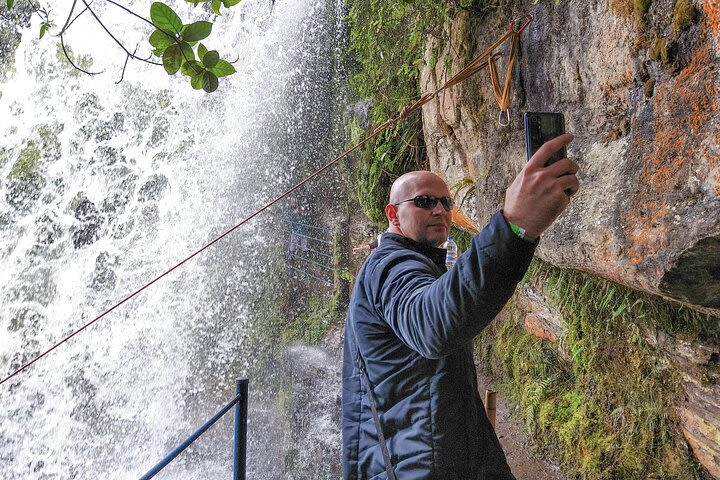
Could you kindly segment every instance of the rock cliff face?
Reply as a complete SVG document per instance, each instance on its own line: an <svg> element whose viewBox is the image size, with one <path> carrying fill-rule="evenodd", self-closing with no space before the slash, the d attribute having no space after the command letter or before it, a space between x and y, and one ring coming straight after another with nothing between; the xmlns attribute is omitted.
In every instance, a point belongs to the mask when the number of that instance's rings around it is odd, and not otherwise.
<svg viewBox="0 0 720 480"><path fill-rule="evenodd" d="M577 135L568 153L580 162L582 188L565 214L545 236L537 254L555 265L587 271L626 285L677 300L718 315L720 310L720 88L718 84L718 27L706 10L717 9L715 1L695 6L692 25L678 35L673 31L673 0L655 0L646 15L647 25L623 14L604 1L564 2L555 8L545 2L529 10L535 18L521 37L521 50L515 71L510 127L500 128L489 80L485 72L443 94L423 109L424 126L431 164L454 184L468 174L476 180L477 210L484 219L501 204L504 190L524 161L522 111L557 111L565 113L567 130ZM452 61L451 69L442 61L423 71L423 90L429 91L504 32L511 11L499 12L479 27L461 18L451 27L454 38L445 48ZM428 65L434 52L444 47L431 43L427 56Z"/></svg>
<svg viewBox="0 0 720 480"><path fill-rule="evenodd" d="M534 19L521 36L521 46L512 83L511 124L500 128L488 74L484 71L441 95L423 108L423 125L431 168L445 177L450 185L468 185L467 176L474 181L474 189L462 207L482 224L502 205L504 191L525 162L522 111L556 111L565 113L566 129L577 136L568 151L581 165L581 189L559 220L544 234L536 255L555 266L580 270L681 303L720 318L720 32L720 4L712 0L654 0L644 13L637 2L594 0L586 2L545 2L529 7L517 1L478 23L461 16L448 25L451 42L429 41L422 77L422 91L432 91L504 32L509 20L525 9ZM719 346L680 341L662 334L647 337L665 352L684 378L685 400L677 405L679 422L696 457L714 477L720 479L720 435ZM537 299L529 298L526 328L554 342L561 333L558 319Z"/></svg>

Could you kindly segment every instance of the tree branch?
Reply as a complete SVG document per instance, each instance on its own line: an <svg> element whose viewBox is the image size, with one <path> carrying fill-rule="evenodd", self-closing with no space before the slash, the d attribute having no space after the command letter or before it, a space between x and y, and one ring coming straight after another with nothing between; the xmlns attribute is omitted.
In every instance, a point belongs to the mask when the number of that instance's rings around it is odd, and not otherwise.
<svg viewBox="0 0 720 480"><path fill-rule="evenodd" d="M86 0L81 0L86 7L89 12L106 32L125 53L131 58L139 60L150 64L157 65L162 65L162 64L141 58L136 56L127 49L109 30L90 7Z"/></svg>
<svg viewBox="0 0 720 480"><path fill-rule="evenodd" d="M104 71L96 72L90 72L83 69L76 65L71 58L68 52L64 43L63 35L62 32L59 36L62 49L66 58L71 65L77 70L89 75L96 75Z"/></svg>
<svg viewBox="0 0 720 480"><path fill-rule="evenodd" d="M127 55L122 70L120 79L116 82L115 83L116 85L122 82L124 78L124 75L127 65L128 62L131 57L130 55ZM137 46L135 50L133 53L133 56L137 51Z"/></svg>
<svg viewBox="0 0 720 480"><path fill-rule="evenodd" d="M160 31L173 40L177 45L181 47L181 43L176 36L161 28L155 24L150 20L132 11L126 7L112 0L106 0L107 2L116 6L120 8L130 14L151 25L156 29ZM185 54L184 50L181 48L180 50L186 62L189 62L189 60Z"/></svg>

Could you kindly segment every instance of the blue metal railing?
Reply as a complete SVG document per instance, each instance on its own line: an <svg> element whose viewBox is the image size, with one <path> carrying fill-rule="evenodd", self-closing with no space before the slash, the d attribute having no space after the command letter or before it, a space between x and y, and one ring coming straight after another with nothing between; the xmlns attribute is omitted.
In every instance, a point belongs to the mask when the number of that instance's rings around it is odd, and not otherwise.
<svg viewBox="0 0 720 480"><path fill-rule="evenodd" d="M171 462L233 407L235 406L234 467L233 480L245 480L246 476L247 419L248 403L248 386L249 380L246 378L236 380L236 396L229 402L209 420L160 462L143 476L139 480L148 480L152 478Z"/></svg>

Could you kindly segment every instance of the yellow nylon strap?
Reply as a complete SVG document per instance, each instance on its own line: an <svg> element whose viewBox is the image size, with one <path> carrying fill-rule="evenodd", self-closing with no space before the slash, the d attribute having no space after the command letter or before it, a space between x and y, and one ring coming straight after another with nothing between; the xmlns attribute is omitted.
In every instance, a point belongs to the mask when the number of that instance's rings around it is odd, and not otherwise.
<svg viewBox="0 0 720 480"><path fill-rule="evenodd" d="M509 109L511 89L512 72L516 57L519 35L511 31L513 37L509 55L506 67L506 71L504 84L501 91L494 55L488 58L488 64L491 81L494 93L500 109L499 123L503 126L509 125ZM506 115L507 123L503 124L501 120L504 112Z"/></svg>
<svg viewBox="0 0 720 480"><path fill-rule="evenodd" d="M511 78L512 66L514 62L518 33L511 29L502 36L489 47L465 66L462 70L453 75L448 81L435 91L426 93L411 105L405 107L397 117L388 120L374 129L372 133L373 136L378 134L387 128L408 117L411 113L420 108L428 102L442 91L460 83L476 73L483 68L489 65L494 69L494 57L500 54L492 55L494 50L512 36L514 36L508 66L506 77L507 99L506 103L509 103L509 79ZM507 111L507 107L503 111Z"/></svg>

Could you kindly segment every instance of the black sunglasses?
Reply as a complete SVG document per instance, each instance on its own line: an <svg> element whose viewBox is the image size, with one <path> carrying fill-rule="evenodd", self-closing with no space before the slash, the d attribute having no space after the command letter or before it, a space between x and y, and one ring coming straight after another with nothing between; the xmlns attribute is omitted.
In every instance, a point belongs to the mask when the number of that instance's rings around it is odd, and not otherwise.
<svg viewBox="0 0 720 480"><path fill-rule="evenodd" d="M416 207L429 210L433 210L439 201L442 204L445 210L449 212L453 208L454 202L451 198L447 197L437 197L430 195L420 195L410 199L406 200L393 204L396 206L402 203L410 202L412 201Z"/></svg>

